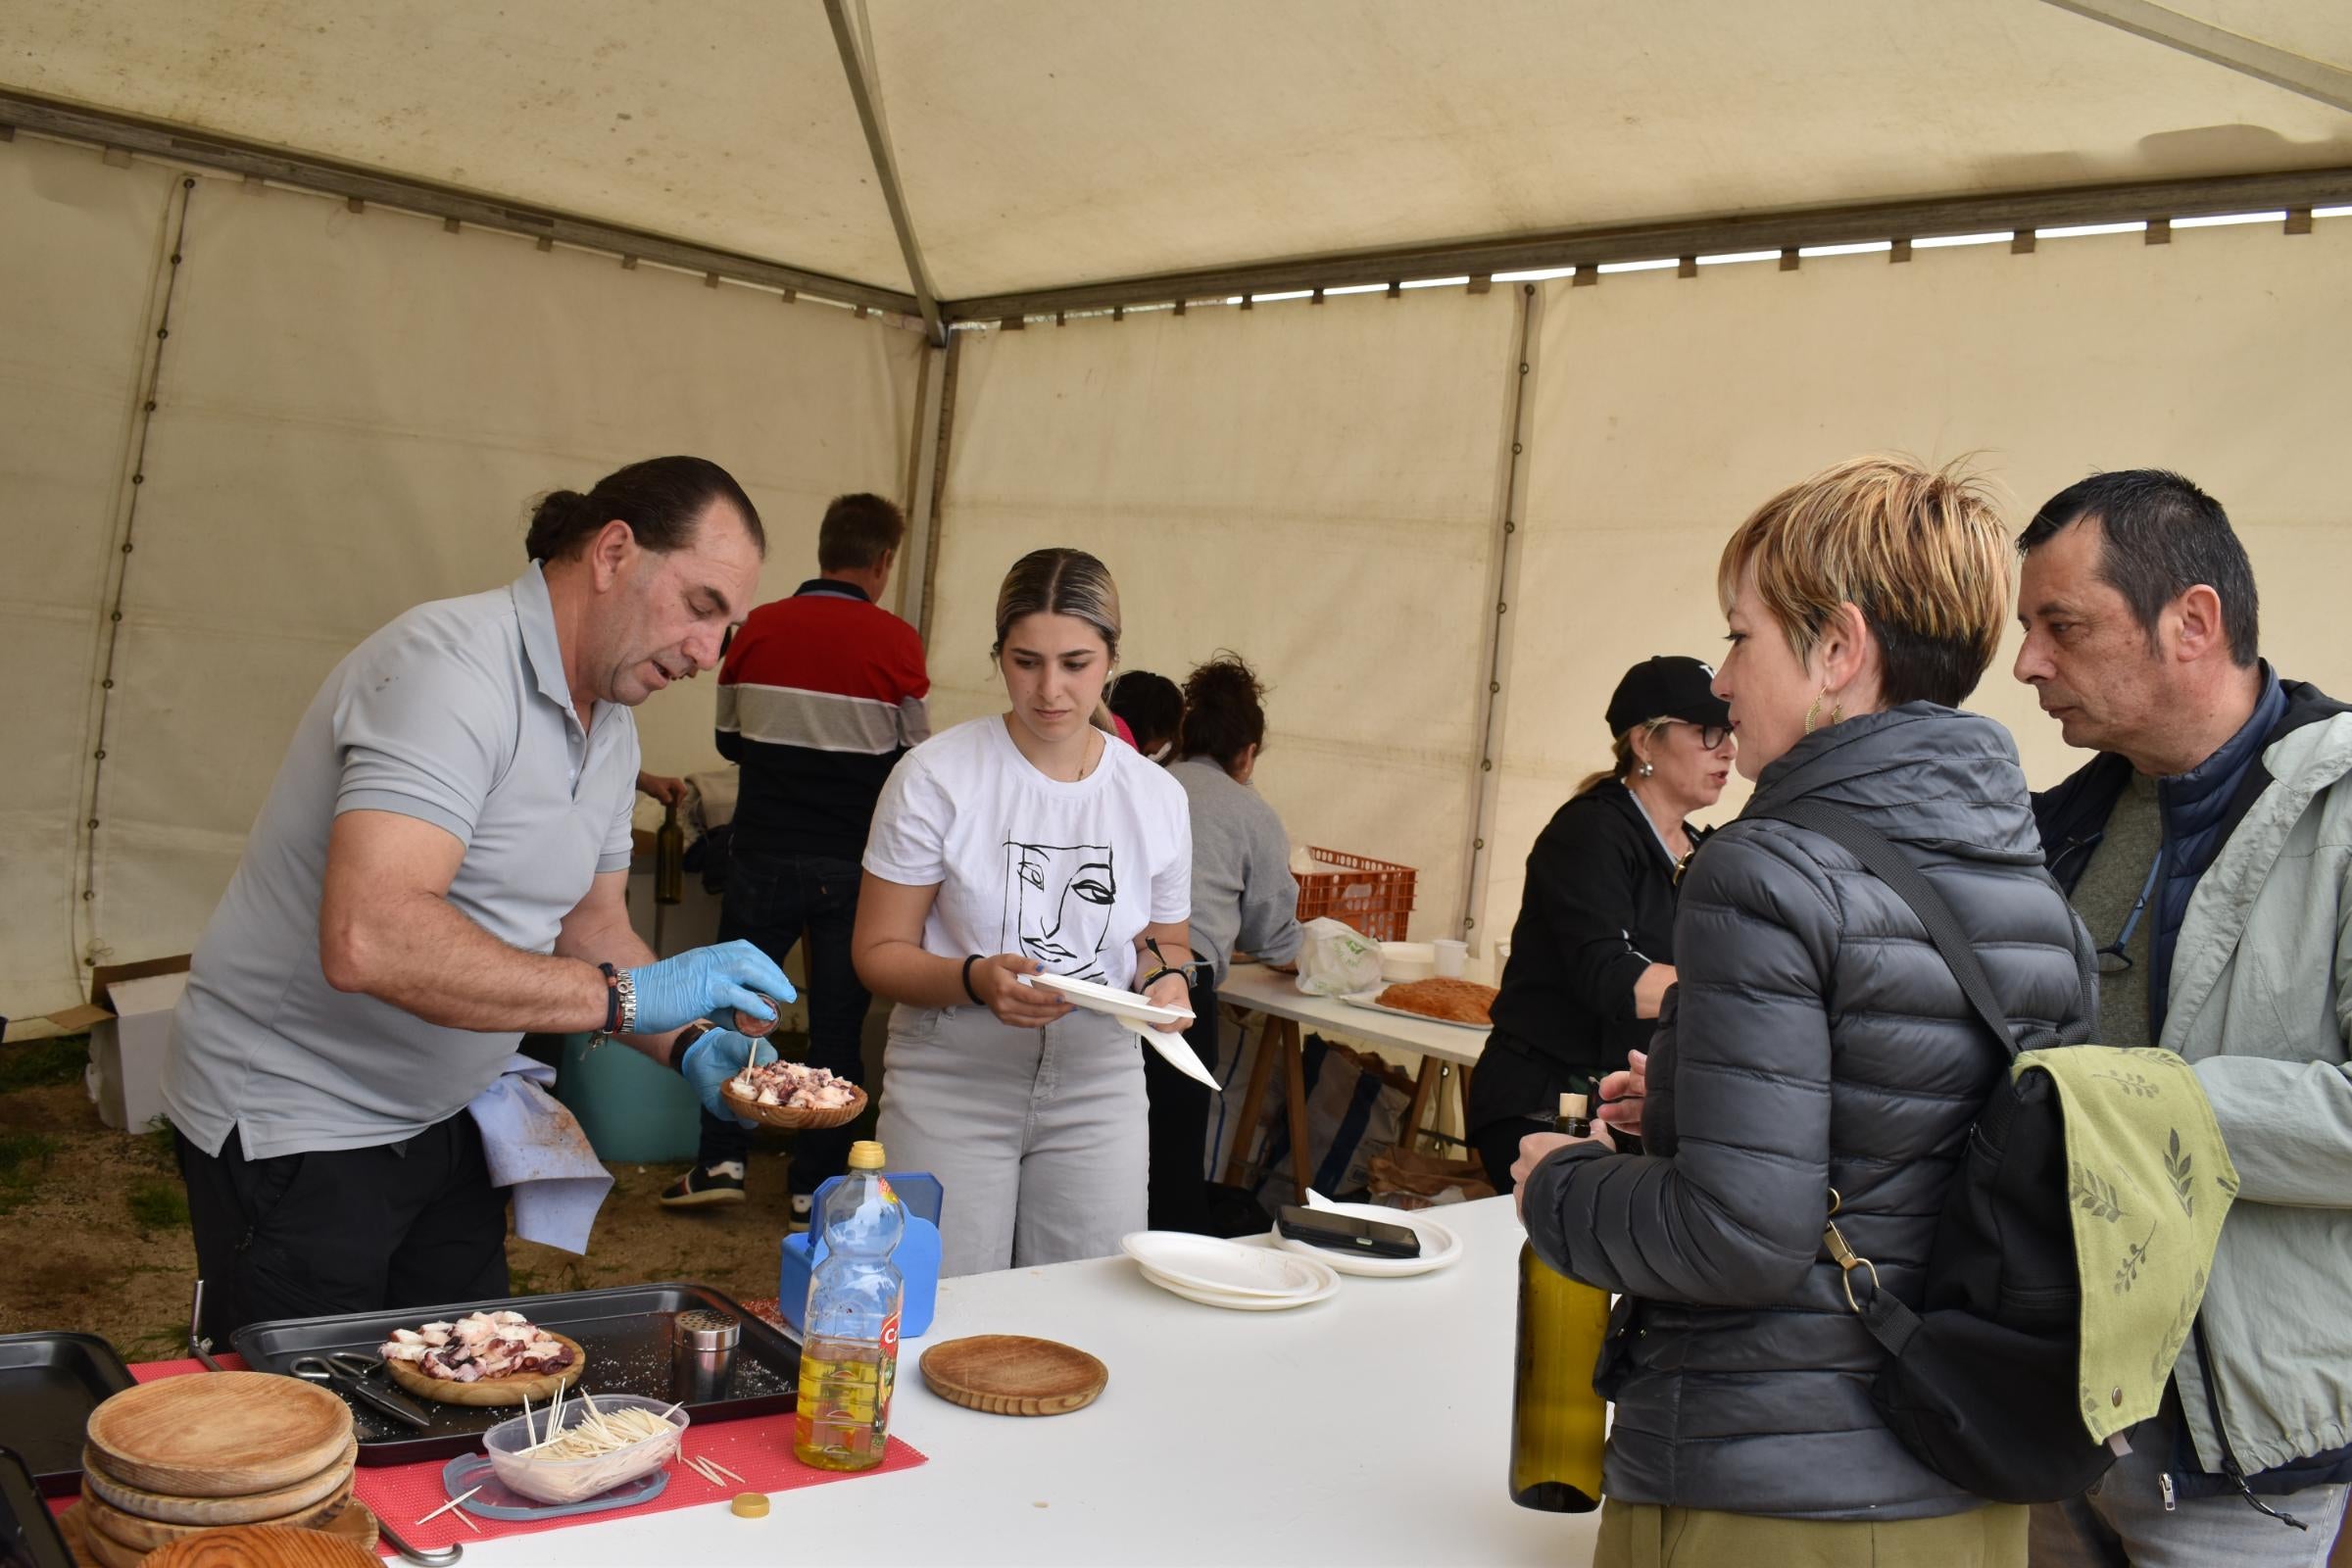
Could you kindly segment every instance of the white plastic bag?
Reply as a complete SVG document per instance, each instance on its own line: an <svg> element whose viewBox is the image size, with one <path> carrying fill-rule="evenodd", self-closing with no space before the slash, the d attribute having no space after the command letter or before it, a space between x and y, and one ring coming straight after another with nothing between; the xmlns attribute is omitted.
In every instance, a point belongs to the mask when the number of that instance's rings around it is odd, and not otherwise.
<svg viewBox="0 0 2352 1568"><path fill-rule="evenodd" d="M1381 962L1378 945L1345 923L1327 916L1309 921L1304 928L1305 939L1298 956L1298 988L1308 995L1337 996L1378 989L1381 983Z"/></svg>

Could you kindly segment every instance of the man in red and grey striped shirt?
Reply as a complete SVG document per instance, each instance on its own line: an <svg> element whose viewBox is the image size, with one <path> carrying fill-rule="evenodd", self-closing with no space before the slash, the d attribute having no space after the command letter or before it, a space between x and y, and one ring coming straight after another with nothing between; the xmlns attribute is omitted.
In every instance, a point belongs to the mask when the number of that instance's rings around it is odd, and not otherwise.
<svg viewBox="0 0 2352 1568"><path fill-rule="evenodd" d="M911 625L879 607L906 529L897 505L862 492L834 499L820 523L817 575L790 597L754 610L729 647L718 679L716 744L741 772L718 940L750 939L781 964L804 931L808 939L807 999L810 1016L809 1063L859 1080L861 1030L870 998L856 974L850 951L865 842L877 799L898 758L929 736L927 670L921 641ZM743 1200L749 1129L705 1111L696 1165L661 1196L667 1207ZM789 1178L796 1226L805 1222L813 1189L845 1168L851 1128L797 1133Z"/></svg>

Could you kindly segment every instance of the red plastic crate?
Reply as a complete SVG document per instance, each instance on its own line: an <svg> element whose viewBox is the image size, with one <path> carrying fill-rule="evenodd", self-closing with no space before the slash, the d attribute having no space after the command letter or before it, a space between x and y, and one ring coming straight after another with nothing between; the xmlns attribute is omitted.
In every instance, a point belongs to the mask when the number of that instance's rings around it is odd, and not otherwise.
<svg viewBox="0 0 2352 1568"><path fill-rule="evenodd" d="M1344 868L1297 875L1299 890L1298 918L1302 922L1325 915L1342 921L1375 941L1403 941L1415 900L1416 869L1405 865L1311 846L1308 852L1317 861Z"/></svg>

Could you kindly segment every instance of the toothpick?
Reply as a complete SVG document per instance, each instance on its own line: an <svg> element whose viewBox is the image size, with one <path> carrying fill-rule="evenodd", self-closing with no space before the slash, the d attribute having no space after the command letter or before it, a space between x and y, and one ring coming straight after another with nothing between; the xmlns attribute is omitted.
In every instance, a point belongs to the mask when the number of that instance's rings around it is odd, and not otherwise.
<svg viewBox="0 0 2352 1568"><path fill-rule="evenodd" d="M659 1419L666 1420L683 1406L683 1400L674 1403L662 1412Z"/></svg>
<svg viewBox="0 0 2352 1568"><path fill-rule="evenodd" d="M462 1509L457 1512L455 1516L470 1530L478 1535L482 1533L479 1525L474 1522L469 1513Z"/></svg>
<svg viewBox="0 0 2352 1568"><path fill-rule="evenodd" d="M442 1514L457 1508L481 1491L484 1487L478 1486L454 1498L416 1520L415 1524L419 1526Z"/></svg>
<svg viewBox="0 0 2352 1568"><path fill-rule="evenodd" d="M712 1459L706 1459L705 1462L712 1468L740 1485L747 1486L751 1485L745 1479L735 1472Z"/></svg>
<svg viewBox="0 0 2352 1568"><path fill-rule="evenodd" d="M714 1486L723 1486L723 1482L712 1470L709 1461L698 1458L692 1458L687 1461L706 1481Z"/></svg>
<svg viewBox="0 0 2352 1568"><path fill-rule="evenodd" d="M541 1438L532 1424L532 1409L527 1391L522 1391L523 1409L526 1428L526 1435L531 1441L530 1446L534 1447L541 1446Z"/></svg>

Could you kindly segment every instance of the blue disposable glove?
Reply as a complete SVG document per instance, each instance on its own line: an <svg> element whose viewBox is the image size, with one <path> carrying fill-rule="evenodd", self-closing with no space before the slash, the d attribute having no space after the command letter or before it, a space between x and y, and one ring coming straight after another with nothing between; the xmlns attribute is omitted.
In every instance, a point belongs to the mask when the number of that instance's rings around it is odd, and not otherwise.
<svg viewBox="0 0 2352 1568"><path fill-rule="evenodd" d="M758 1124L735 1113L722 1095L724 1085L748 1065L759 1065L777 1060L777 1052L769 1045L721 1028L712 1028L690 1044L679 1064L680 1071L694 1090L704 1108L715 1117L730 1118L747 1127Z"/></svg>
<svg viewBox="0 0 2352 1568"><path fill-rule="evenodd" d="M629 971L636 995L636 1032L651 1035L670 1032L703 1017L718 1023L726 1019L727 1009L739 1009L752 1018L773 1020L776 1011L761 997L780 1003L795 1001L797 993L778 965L751 942L735 941L698 949Z"/></svg>

